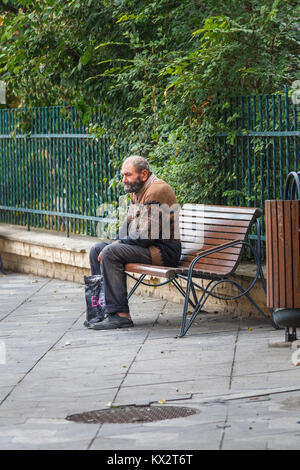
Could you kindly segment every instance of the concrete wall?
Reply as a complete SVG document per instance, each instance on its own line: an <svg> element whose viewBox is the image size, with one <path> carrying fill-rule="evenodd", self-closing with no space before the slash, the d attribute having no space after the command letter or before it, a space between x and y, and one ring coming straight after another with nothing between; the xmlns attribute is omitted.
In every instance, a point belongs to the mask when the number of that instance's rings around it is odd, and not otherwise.
<svg viewBox="0 0 300 470"><path fill-rule="evenodd" d="M91 246L100 240L92 237L76 236L67 237L58 233L37 229L28 230L23 227L5 224L0 224L0 251L5 269L16 272L21 272L46 277L83 283L83 275L90 275L89 260L89 251ZM205 310L222 312L226 311L249 316L259 316L259 314L246 297L233 301L224 301L210 297L205 306ZM150 296L173 301L183 303L183 296L170 284L162 287L149 287L142 285L138 287L136 293L146 296ZM252 281L256 268L251 264L242 264L233 277L246 289ZM269 312L266 303L266 299L260 279L252 290L252 296L265 313ZM224 283L214 291L220 295L228 296L237 294L237 289L230 283ZM165 280L163 279L146 277L145 281L155 285ZM134 281L128 278L128 290L132 286ZM197 280L198 284L205 286L207 281ZM185 281L179 281L184 287Z"/></svg>

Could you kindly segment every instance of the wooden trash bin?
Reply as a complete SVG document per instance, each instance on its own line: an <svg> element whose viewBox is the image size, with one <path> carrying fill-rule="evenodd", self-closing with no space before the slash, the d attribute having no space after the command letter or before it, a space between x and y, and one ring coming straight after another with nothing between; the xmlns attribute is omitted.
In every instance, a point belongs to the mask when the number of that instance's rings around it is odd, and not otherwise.
<svg viewBox="0 0 300 470"><path fill-rule="evenodd" d="M293 172L289 174L287 179L284 200L271 200L265 201L266 245L267 291L267 305L274 310L273 315L273 319L278 326L282 326L286 328L286 341L292 341L296 339L296 328L300 326L300 230L300 189L299 174ZM290 200L288 198L289 191L292 198L296 196L297 191L299 198ZM289 328L293 328L293 332L290 336ZM291 188L289 186L293 179L293 184Z"/></svg>

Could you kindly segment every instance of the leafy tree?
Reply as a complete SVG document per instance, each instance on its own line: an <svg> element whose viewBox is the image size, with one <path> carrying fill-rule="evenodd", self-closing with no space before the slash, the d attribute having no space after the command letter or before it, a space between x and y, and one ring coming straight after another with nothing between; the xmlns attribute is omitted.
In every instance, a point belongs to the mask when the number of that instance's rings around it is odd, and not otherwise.
<svg viewBox="0 0 300 470"><path fill-rule="evenodd" d="M0 77L8 83L9 105L17 102L30 106L74 103L84 115L90 105L100 102L113 127L114 145L121 146L125 141L128 152L140 152L151 159L157 173L171 181L183 202L188 196L190 200L212 201L220 199L225 190L226 182L231 176L224 173L221 157L217 157L211 139L220 126L217 117L217 103L233 95L280 92L285 84L290 84L299 77L299 3L294 0L152 0L12 0L1 3L1 34Z"/></svg>

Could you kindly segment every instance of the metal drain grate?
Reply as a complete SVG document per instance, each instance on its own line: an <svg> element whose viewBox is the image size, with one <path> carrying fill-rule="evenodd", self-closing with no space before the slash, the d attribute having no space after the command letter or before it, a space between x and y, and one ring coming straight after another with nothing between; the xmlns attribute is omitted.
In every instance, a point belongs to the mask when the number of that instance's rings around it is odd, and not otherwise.
<svg viewBox="0 0 300 470"><path fill-rule="evenodd" d="M114 408L98 410L75 414L67 416L66 419L72 421L82 423L125 423L148 422L158 421L190 416L199 412L199 411L191 408L172 406L143 406L130 405L126 406L121 406Z"/></svg>

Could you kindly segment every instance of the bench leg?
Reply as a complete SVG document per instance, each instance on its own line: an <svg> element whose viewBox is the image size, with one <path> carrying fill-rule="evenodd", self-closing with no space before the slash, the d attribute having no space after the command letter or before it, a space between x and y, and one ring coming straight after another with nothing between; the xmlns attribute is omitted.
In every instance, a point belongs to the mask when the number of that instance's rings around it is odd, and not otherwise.
<svg viewBox="0 0 300 470"><path fill-rule="evenodd" d="M185 299L186 293L184 290L177 281L176 279L172 279L171 282L177 289L182 295ZM195 303L193 303L189 298L189 302L193 309L195 308Z"/></svg>
<svg viewBox="0 0 300 470"><path fill-rule="evenodd" d="M267 316L252 298L248 292L239 285L236 281L229 279L223 279L219 280L211 280L205 289L199 285L195 284L191 281L187 288L185 296L185 301L182 316L182 321L180 333L176 336L179 338L183 337L188 331L197 315L201 310L210 295L221 300L234 300L234 298L228 299L221 297L213 293L213 291L220 283L225 282L230 282L236 286L240 290L241 294L235 298L245 295L252 304L259 312L275 329L280 328L274 323L273 319ZM199 288L203 290L203 292L196 305L190 319L186 326L188 303L189 296L191 289L195 297L195 285ZM211 288L211 285L213 282L215 283Z"/></svg>
<svg viewBox="0 0 300 470"><path fill-rule="evenodd" d="M213 282L217 282L215 280L211 280L207 286L205 290L199 286L203 291L198 301L198 299L195 290L195 284L191 281L190 289L186 291L185 298L185 302L182 315L182 320L180 333L175 337L179 338L183 337L187 332L191 326L194 320L198 314L202 309L209 296L211 292L215 286L212 287L210 291L208 290ZM194 310L189 321L187 325L186 324L187 317L187 313L190 291L191 289L196 303L195 307L194 305Z"/></svg>
<svg viewBox="0 0 300 470"><path fill-rule="evenodd" d="M146 275L144 274L142 274L136 282L130 291L127 297L129 299L133 294L137 288L143 280L144 279Z"/></svg>

